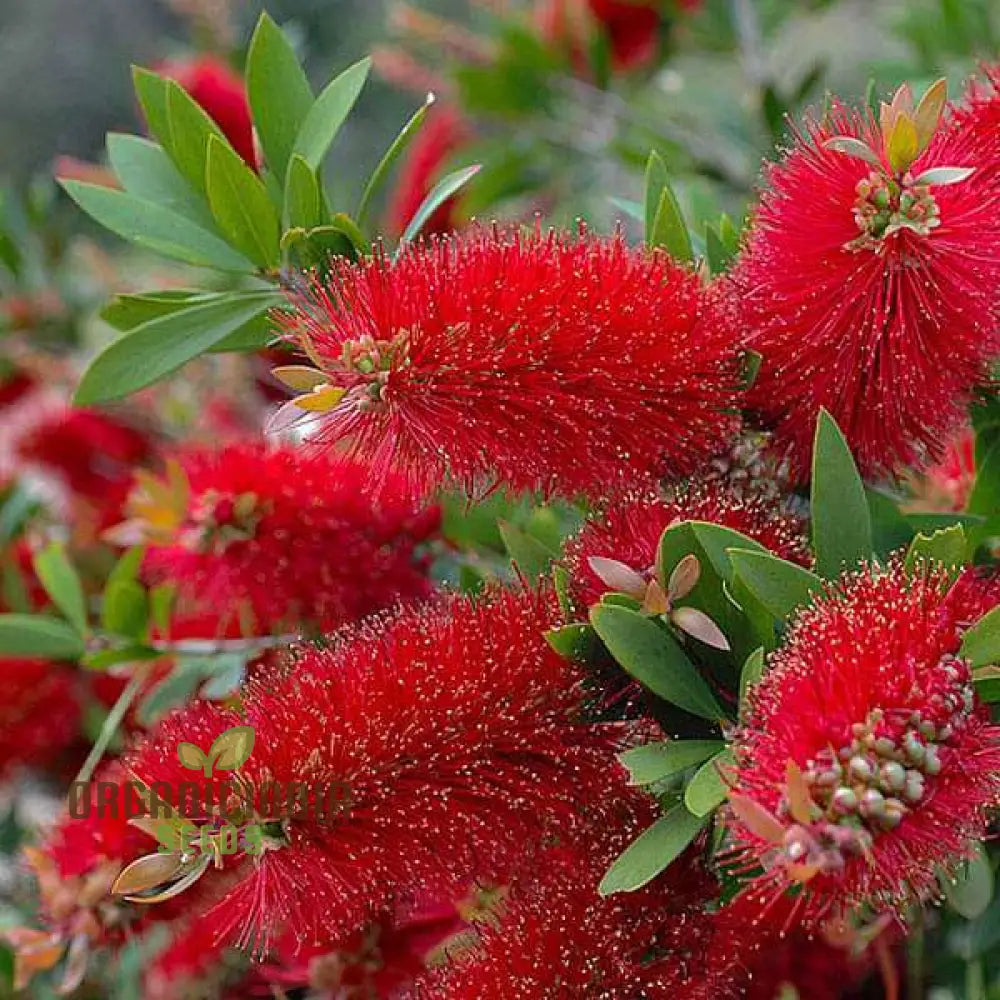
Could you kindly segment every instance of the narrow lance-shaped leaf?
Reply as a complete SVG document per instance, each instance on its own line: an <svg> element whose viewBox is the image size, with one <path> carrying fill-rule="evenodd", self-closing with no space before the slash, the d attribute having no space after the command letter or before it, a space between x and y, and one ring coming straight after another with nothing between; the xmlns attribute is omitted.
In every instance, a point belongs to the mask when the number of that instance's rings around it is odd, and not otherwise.
<svg viewBox="0 0 1000 1000"><path fill-rule="evenodd" d="M703 764L692 778L685 790L684 801L686 808L694 815L700 817L706 816L726 800L727 788L724 771L735 763L730 750L724 749Z"/></svg>
<svg viewBox="0 0 1000 1000"><path fill-rule="evenodd" d="M67 193L81 209L109 230L141 247L190 264L239 273L252 273L255 269L252 262L217 236L186 218L158 204L138 198L128 193L100 186L68 180L60 182Z"/></svg>
<svg viewBox="0 0 1000 1000"><path fill-rule="evenodd" d="M279 263L279 218L262 182L229 146L213 136L208 139L206 181L210 206L221 231L238 250L261 267L272 268Z"/></svg>
<svg viewBox="0 0 1000 1000"><path fill-rule="evenodd" d="M630 608L603 603L591 609L590 616L591 624L614 658L625 670L660 697L693 714L712 720L721 720L725 714L719 706L710 689L675 639L652 619Z"/></svg>
<svg viewBox="0 0 1000 1000"><path fill-rule="evenodd" d="M978 620L973 626L964 633L960 650L961 655L970 661L972 667L977 668L993 664L1000 664L1000 607L997 607Z"/></svg>
<svg viewBox="0 0 1000 1000"><path fill-rule="evenodd" d="M49 616L22 614L0 614L0 655L75 660L80 658L86 650L79 632L63 620Z"/></svg>
<svg viewBox="0 0 1000 1000"><path fill-rule="evenodd" d="M374 196L385 182L390 171L422 126L435 100L434 94L428 94L426 101L411 117L389 147L370 177L365 187L355 215L358 225L363 229L368 219L368 213Z"/></svg>
<svg viewBox="0 0 1000 1000"><path fill-rule="evenodd" d="M309 229L320 225L323 221L322 200L318 177L315 172L303 158L296 154L289 162L285 187L284 212L286 226Z"/></svg>
<svg viewBox="0 0 1000 1000"><path fill-rule="evenodd" d="M617 758L629 771L631 784L644 785L660 781L700 764L725 748L725 744L716 740L690 740L672 739L640 746L624 752Z"/></svg>
<svg viewBox="0 0 1000 1000"><path fill-rule="evenodd" d="M649 247L663 247L676 259L682 261L693 261L694 255L690 236L676 197L670 185L666 183L661 191L660 198L655 216L652 230L647 233L646 242Z"/></svg>
<svg viewBox="0 0 1000 1000"><path fill-rule="evenodd" d="M929 534L919 533L909 547L905 559L905 567L912 573L922 564L929 563L944 566L955 576L960 570L966 558L967 541L963 525L959 524Z"/></svg>
<svg viewBox="0 0 1000 1000"><path fill-rule="evenodd" d="M832 578L873 555L871 518L863 483L846 440L830 413L822 408L818 418L814 443L812 471L811 520L817 572L825 578Z"/></svg>
<svg viewBox="0 0 1000 1000"><path fill-rule="evenodd" d="M369 73L371 62L370 58L365 58L349 67L340 74L320 93L304 118L295 141L292 152L301 155L314 171L320 167L326 154L360 94Z"/></svg>
<svg viewBox="0 0 1000 1000"><path fill-rule="evenodd" d="M36 575L53 603L79 633L85 633L87 629L87 615L84 591L78 574L67 556L64 546L55 542L35 555L33 562Z"/></svg>
<svg viewBox="0 0 1000 1000"><path fill-rule="evenodd" d="M400 239L399 245L400 249L414 240L428 220L438 208L471 180L481 170L481 165L477 164L458 170L444 177L431 191L424 200L408 224Z"/></svg>
<svg viewBox="0 0 1000 1000"><path fill-rule="evenodd" d="M112 343L93 361L83 376L75 397L76 405L89 405L123 397L164 377L213 346L269 308L282 302L281 296L273 292L232 293L224 298L164 316L141 325Z"/></svg>
<svg viewBox="0 0 1000 1000"><path fill-rule="evenodd" d="M676 805L637 838L611 866L598 887L599 893L604 896L623 891L633 891L647 884L677 858L695 838L707 822L705 818L693 816L683 805Z"/></svg>
<svg viewBox="0 0 1000 1000"><path fill-rule="evenodd" d="M668 182L668 174L666 166L660 154L655 150L650 153L646 166L644 181L643 217L644 225L644 233L648 236L653 231L663 188Z"/></svg>
<svg viewBox="0 0 1000 1000"><path fill-rule="evenodd" d="M206 169L210 142L213 138L232 151L228 141L214 121L186 91L173 81L167 81L166 103L170 132L170 144L166 149L179 170L195 191L207 193Z"/></svg>
<svg viewBox="0 0 1000 1000"><path fill-rule="evenodd" d="M501 519L498 523L499 531L505 547L512 561L521 575L529 582L536 580L539 576L548 571L549 567L558 555L534 536Z"/></svg>
<svg viewBox="0 0 1000 1000"><path fill-rule="evenodd" d="M133 196L156 204L186 218L207 231L217 234L215 223L207 204L189 185L165 152L159 145L137 136L109 132L107 139L108 156L111 166L125 190Z"/></svg>
<svg viewBox="0 0 1000 1000"><path fill-rule="evenodd" d="M269 171L280 181L284 180L296 139L315 98L288 38L265 11L260 17L249 46L246 65L246 86L254 122Z"/></svg>
<svg viewBox="0 0 1000 1000"><path fill-rule="evenodd" d="M767 553L739 550L730 550L729 555L736 575L748 588L764 608L779 621L785 620L799 607L808 603L813 595L822 591L823 587L822 581L814 574L797 565Z"/></svg>

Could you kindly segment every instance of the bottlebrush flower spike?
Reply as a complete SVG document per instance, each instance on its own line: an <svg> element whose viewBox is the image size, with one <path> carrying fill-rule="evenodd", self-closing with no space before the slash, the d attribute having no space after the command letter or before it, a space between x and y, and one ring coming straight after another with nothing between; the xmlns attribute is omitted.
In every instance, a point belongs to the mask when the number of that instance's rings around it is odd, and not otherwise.
<svg viewBox="0 0 1000 1000"><path fill-rule="evenodd" d="M704 290L697 277L662 253L629 248L621 237L569 236L475 228L465 235L409 247L393 262L382 252L358 264L339 263L328 280L313 278L310 286L292 297L293 311L279 315L290 339L300 341L319 372L310 394L289 405L320 412L318 437L368 459L379 478L398 468L418 490L427 490L449 474L470 490L502 482L516 488L608 495L641 478L688 472L723 446L736 427L728 410L738 399L733 334L719 299Z"/></svg>
<svg viewBox="0 0 1000 1000"><path fill-rule="evenodd" d="M819 933L797 926L796 899L784 896L763 912L753 899L745 895L722 907L710 917L711 932L709 949L711 974L704 991L692 991L692 1000L710 1000L714 997L740 996L740 1000L775 1000L792 986L797 996L811 1000L841 1000L849 987L859 984L872 972L880 953L884 953L894 936L884 919L862 927L849 927L841 923L826 925ZM894 969L882 967L889 978L884 997L898 997L898 988L891 989Z"/></svg>
<svg viewBox="0 0 1000 1000"><path fill-rule="evenodd" d="M987 378L987 363L1000 349L995 292L1000 277L1000 176L984 169L983 144L949 122L939 123L944 97L943 84L935 84L914 110L908 88L900 89L891 105L883 105L880 124L836 104L822 121L807 121L782 160L768 169L764 191L735 279L749 333L746 344L765 357L747 402L775 432L779 449L790 458L795 477L807 479L812 433L820 406L828 408L844 431L864 475L879 477L938 458L950 432L961 422L971 391Z"/></svg>
<svg viewBox="0 0 1000 1000"><path fill-rule="evenodd" d="M266 833L263 852L241 851L206 869L197 887L219 901L213 911L219 936L262 948L278 934L293 933L302 948L337 943L399 900L415 897L459 898L475 878L501 883L549 836L571 844L586 818L600 820L615 803L606 793L613 755L630 733L628 727L583 725L581 721L582 678L577 668L551 650L544 638L550 598L533 594L497 592L476 601L454 597L386 619L370 619L340 634L330 649L302 648L286 670L261 674L244 688L240 714L198 702L163 722L157 735L127 759L129 772L151 788L193 781L212 790L217 803L222 781L182 767L176 753L182 741L207 749L221 732L239 724L256 732L253 753L234 778L226 812L260 824ZM273 802L273 783L304 782L312 791L309 811ZM199 828L218 823L218 811L184 811ZM323 807L324 789L348 793L333 810Z"/></svg>
<svg viewBox="0 0 1000 1000"><path fill-rule="evenodd" d="M803 525L796 517L780 512L780 505L769 504L751 495L737 496L719 484L695 484L677 490L671 499L652 493L634 494L587 522L579 534L566 544L566 560L574 599L585 607L593 606L609 589L633 594L643 601L651 583L657 579L656 564L660 538L667 527L678 521L703 521L723 525L748 536L783 558L807 566L811 560ZM608 575L609 564L615 564L616 574L613 578Z"/></svg>
<svg viewBox="0 0 1000 1000"><path fill-rule="evenodd" d="M765 871L746 890L764 906L787 887L800 886L799 908L806 920L847 911L865 902L878 912L904 913L908 904L925 900L935 891L938 866L953 869L986 831L986 811L1000 802L1000 733L974 695L968 663L958 655L962 632L1000 601L1000 577L967 569L952 586L945 572L924 570L910 576L898 562L884 568L872 567L846 576L793 621L786 643L753 693L748 720L735 745L738 766L730 799L736 848L748 869L761 865Z"/></svg>
<svg viewBox="0 0 1000 1000"><path fill-rule="evenodd" d="M983 170L994 176L1000 174L1000 65L991 65L983 68L985 79L974 78L970 83L962 103L952 111L957 128L973 140L983 144Z"/></svg>
<svg viewBox="0 0 1000 1000"><path fill-rule="evenodd" d="M423 561L414 548L435 534L440 518L436 507L420 507L404 496L399 477L390 478L376 502L364 489L367 470L351 460L329 454L311 455L289 447L270 451L256 444L232 445L216 452L196 449L184 452L168 463L165 480L142 472L126 509L131 518L111 534L118 542L147 542L146 569L153 577L178 583L182 594L200 607L218 609L222 628L235 616L250 614L259 630L289 627L331 629L400 600L424 598L432 592Z"/></svg>
<svg viewBox="0 0 1000 1000"><path fill-rule="evenodd" d="M592 833L579 850L552 849L543 856L535 877L514 882L496 920L479 924L477 946L464 948L445 967L427 975L407 996L429 1000L476 1000L488 996L503 1000L547 997L580 1000L635 1000L640 997L688 996L695 970L708 959L709 919L701 910L717 889L714 880L690 852L643 889L604 898L597 893L598 882L613 860L643 828L638 816L648 816L649 810L638 805L632 818Z"/></svg>

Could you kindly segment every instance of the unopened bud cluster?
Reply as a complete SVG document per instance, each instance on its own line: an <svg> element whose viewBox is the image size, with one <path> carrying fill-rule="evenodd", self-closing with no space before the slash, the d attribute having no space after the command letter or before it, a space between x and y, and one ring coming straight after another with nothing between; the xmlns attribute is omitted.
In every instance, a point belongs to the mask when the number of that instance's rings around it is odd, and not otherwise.
<svg viewBox="0 0 1000 1000"><path fill-rule="evenodd" d="M852 249L877 249L879 241L904 228L922 236L929 235L932 230L940 225L939 209L928 185L914 185L909 174L904 175L901 186L894 180L879 172L873 172L859 181L856 187L857 199L852 213L862 235L848 245Z"/></svg>
<svg viewBox="0 0 1000 1000"><path fill-rule="evenodd" d="M957 658L945 655L940 662L927 689L919 692L924 709L901 711L874 709L865 720L852 726L850 743L827 751L803 772L814 803L821 809L826 823L867 831L873 836L897 828L908 811L919 805L927 793L928 783L942 771L942 750L966 724L974 707L974 694L968 664ZM783 803L783 811L788 812L788 803Z"/></svg>
<svg viewBox="0 0 1000 1000"><path fill-rule="evenodd" d="M248 492L235 495L209 489L200 497L190 515L188 524L183 532L183 543L194 552L221 554L232 542L245 541L254 538L261 519L267 513L266 506L256 493Z"/></svg>

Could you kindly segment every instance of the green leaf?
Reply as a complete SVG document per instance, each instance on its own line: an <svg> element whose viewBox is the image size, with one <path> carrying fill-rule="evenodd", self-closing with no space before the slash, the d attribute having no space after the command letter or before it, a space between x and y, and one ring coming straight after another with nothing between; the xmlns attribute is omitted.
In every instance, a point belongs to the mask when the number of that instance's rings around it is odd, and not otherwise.
<svg viewBox="0 0 1000 1000"><path fill-rule="evenodd" d="M833 418L825 409L821 409L816 428L812 469L811 518L817 572L824 578L834 578L873 554L871 518L864 486L846 440Z"/></svg>
<svg viewBox="0 0 1000 1000"><path fill-rule="evenodd" d="M152 319L185 309L194 304L217 299L222 295L189 290L169 290L128 294L117 294L100 312L101 319L119 331L127 331Z"/></svg>
<svg viewBox="0 0 1000 1000"><path fill-rule="evenodd" d="M631 785L646 785L655 783L687 770L713 756L725 748L725 744L717 740L684 740L677 739L661 741L637 747L620 754L618 759L629 771Z"/></svg>
<svg viewBox="0 0 1000 1000"><path fill-rule="evenodd" d="M914 536L914 529L900 510L901 499L878 489L866 488L866 496L872 520L873 542L876 555L884 558L896 550L909 544Z"/></svg>
<svg viewBox="0 0 1000 1000"><path fill-rule="evenodd" d="M170 146L170 128L167 110L167 88L168 82L164 77L138 66L132 66L132 72L134 89L143 112L149 132L155 138L166 148Z"/></svg>
<svg viewBox="0 0 1000 1000"><path fill-rule="evenodd" d="M172 80L168 80L166 86L166 103L170 132L170 142L163 145L182 175L195 191L204 194L208 193L206 173L210 140L214 138L232 152L232 148L216 123L187 92Z"/></svg>
<svg viewBox="0 0 1000 1000"><path fill-rule="evenodd" d="M237 252L217 236L186 218L159 205L124 192L96 185L67 180L59 182L79 207L99 223L119 236L144 248L193 265L240 273L253 273L255 269L251 261Z"/></svg>
<svg viewBox="0 0 1000 1000"><path fill-rule="evenodd" d="M1000 509L1000 439L989 448L979 465L976 478L966 509L971 513L992 516Z"/></svg>
<svg viewBox="0 0 1000 1000"><path fill-rule="evenodd" d="M53 543L34 556L33 564L36 575L53 603L81 635L87 631L87 615L85 595L79 575L67 556L65 547L58 543Z"/></svg>
<svg viewBox="0 0 1000 1000"><path fill-rule="evenodd" d="M735 762L731 750L726 748L704 763L692 778L685 790L684 797L685 806L692 815L700 817L706 816L726 800L728 788L719 769L733 766Z"/></svg>
<svg viewBox="0 0 1000 1000"><path fill-rule="evenodd" d="M661 156L657 151L653 150L647 161L644 180L644 191L643 212L644 232L647 238L654 231L656 218L660 203L662 190L669 180L667 168Z"/></svg>
<svg viewBox="0 0 1000 1000"><path fill-rule="evenodd" d="M972 668L977 668L993 664L1000 664L1000 606L993 609L982 617L970 628L963 635L960 651L962 657L969 660Z"/></svg>
<svg viewBox="0 0 1000 1000"><path fill-rule="evenodd" d="M647 234L646 241L648 247L663 247L678 261L693 261L694 257L690 235L682 215L679 204L671 186L667 184L662 188L652 230Z"/></svg>
<svg viewBox="0 0 1000 1000"><path fill-rule="evenodd" d="M1000 703L1000 677L985 677L978 679L974 679L974 685L976 693L981 702L988 704L995 704Z"/></svg>
<svg viewBox="0 0 1000 1000"><path fill-rule="evenodd" d="M812 595L822 591L822 582L819 577L804 568L768 553L732 549L729 554L736 576L743 581L760 603L779 621L785 620L799 607L808 603Z"/></svg>
<svg viewBox="0 0 1000 1000"><path fill-rule="evenodd" d="M132 582L136 580L146 551L142 546L135 546L126 550L120 557L108 575L104 588L117 583Z"/></svg>
<svg viewBox="0 0 1000 1000"><path fill-rule="evenodd" d="M573 623L547 631L544 635L546 640L555 651L565 658L577 662L586 662L591 659L595 651L598 647L595 635L590 625L583 623Z"/></svg>
<svg viewBox="0 0 1000 1000"><path fill-rule="evenodd" d="M553 562L559 555L534 536L503 520L499 520L498 525L501 537L508 554L520 573L528 582L532 582L548 570Z"/></svg>
<svg viewBox="0 0 1000 1000"><path fill-rule="evenodd" d="M368 255L371 251L371 247L367 239L353 219L345 213L336 213L330 218L329 227L345 236L354 250L356 255Z"/></svg>
<svg viewBox="0 0 1000 1000"><path fill-rule="evenodd" d="M65 621L49 616L21 614L0 614L0 655L34 657L73 660L79 659L85 651L84 643L79 633Z"/></svg>
<svg viewBox="0 0 1000 1000"><path fill-rule="evenodd" d="M960 864L953 875L941 874L939 878L939 884L950 908L967 920L974 920L985 912L993 899L995 880L991 863L983 845L980 843L975 845L975 853L971 859Z"/></svg>
<svg viewBox="0 0 1000 1000"><path fill-rule="evenodd" d="M148 598L145 588L135 581L121 580L109 584L104 590L101 618L102 627L110 633L132 639L142 639L147 631L149 616Z"/></svg>
<svg viewBox="0 0 1000 1000"><path fill-rule="evenodd" d="M318 170L326 154L355 103L366 81L371 65L371 58L365 58L350 66L335 78L320 94L307 112L295 140L292 153L301 155L312 169Z"/></svg>
<svg viewBox="0 0 1000 1000"><path fill-rule="evenodd" d="M695 838L707 822L704 818L694 816L681 805L676 805L644 832L617 858L603 878L598 888L599 893L604 896L623 891L633 891L647 884L677 858Z"/></svg>
<svg viewBox="0 0 1000 1000"><path fill-rule="evenodd" d="M170 624L170 620L177 594L176 584L164 583L152 588L150 592L150 617L153 625L163 633L167 632Z"/></svg>
<svg viewBox="0 0 1000 1000"><path fill-rule="evenodd" d="M954 577L965 563L967 541L963 525L959 524L929 534L919 533L909 547L905 559L905 569L912 573L922 564L929 562L940 564L952 571Z"/></svg>
<svg viewBox="0 0 1000 1000"><path fill-rule="evenodd" d="M355 214L358 225L363 228L366 222L373 197L385 182L390 171L420 129L434 101L433 95L428 95L427 101L412 116L391 144L367 182Z"/></svg>
<svg viewBox="0 0 1000 1000"><path fill-rule="evenodd" d="M313 93L292 46L283 32L265 11L260 17L249 46L246 63L246 85L254 122L269 171L280 180L285 178L296 139L314 100Z"/></svg>
<svg viewBox="0 0 1000 1000"><path fill-rule="evenodd" d="M189 220L208 231L214 231L215 224L206 204L191 188L161 146L137 136L109 132L107 142L110 165L128 193L145 201L154 203Z"/></svg>
<svg viewBox="0 0 1000 1000"><path fill-rule="evenodd" d="M154 724L169 711L189 701L196 694L204 679L204 671L200 665L195 665L188 661L180 661L167 676L152 688L139 704L137 712L137 720L141 725L148 727Z"/></svg>
<svg viewBox="0 0 1000 1000"><path fill-rule="evenodd" d="M208 139L207 152L207 193L212 212L223 234L244 255L262 267L275 268L279 262L280 224L277 213L261 180L226 143L213 136Z"/></svg>
<svg viewBox="0 0 1000 1000"><path fill-rule="evenodd" d="M284 219L287 227L301 227L307 229L318 226L323 222L322 198L317 174L302 157L296 154L289 162L284 202Z"/></svg>
<svg viewBox="0 0 1000 1000"><path fill-rule="evenodd" d="M275 292L236 293L152 320L139 326L112 343L95 358L85 373L76 392L76 405L89 405L123 397L168 375L196 356L211 348L255 317L284 300Z"/></svg>
<svg viewBox="0 0 1000 1000"><path fill-rule="evenodd" d="M728 268L734 256L726 246L718 232L710 223L705 224L705 251L710 270L713 275L724 273Z"/></svg>
<svg viewBox="0 0 1000 1000"><path fill-rule="evenodd" d="M0 997L6 997L13 996L14 991L15 971L16 962L14 950L4 942L0 942Z"/></svg>
<svg viewBox="0 0 1000 1000"><path fill-rule="evenodd" d="M399 248L403 247L414 240L428 220L439 207L473 178L481 170L481 165L475 164L450 173L437 183L421 204L407 226L399 241Z"/></svg>
<svg viewBox="0 0 1000 1000"><path fill-rule="evenodd" d="M652 619L634 610L609 604L600 604L590 610L590 620L596 632L617 662L631 675L661 698L693 714L715 721L723 719L725 715L705 681L688 659L678 642Z"/></svg>
<svg viewBox="0 0 1000 1000"><path fill-rule="evenodd" d="M760 647L750 654L743 666L740 677L739 699L741 714L743 714L747 705L747 700L750 692L763 676L765 668L765 647Z"/></svg>

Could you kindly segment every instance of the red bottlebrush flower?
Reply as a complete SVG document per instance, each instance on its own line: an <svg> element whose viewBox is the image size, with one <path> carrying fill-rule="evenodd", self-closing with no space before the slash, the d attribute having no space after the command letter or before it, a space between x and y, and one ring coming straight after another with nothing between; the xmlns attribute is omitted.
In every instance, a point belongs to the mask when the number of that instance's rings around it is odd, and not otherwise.
<svg viewBox="0 0 1000 1000"><path fill-rule="evenodd" d="M134 466L148 459L151 452L151 441L141 432L104 414L89 410L67 409L41 422L19 441L17 447L21 459L39 466L59 477L70 492L95 503L106 503L108 492L117 493L122 485L128 482Z"/></svg>
<svg viewBox="0 0 1000 1000"><path fill-rule="evenodd" d="M816 414L824 406L838 419L865 476L880 476L939 457L948 434L962 421L971 391L987 377L987 363L1000 349L995 291L1000 279L1000 176L983 169L982 144L949 123L939 128L933 110L944 100L943 87L935 87L915 113L905 87L885 111L881 128L863 116L836 105L822 121L808 121L782 160L768 169L765 189L736 276L750 346L765 358L747 402L773 430L798 479L806 479ZM902 142L920 127L911 150Z"/></svg>
<svg viewBox="0 0 1000 1000"><path fill-rule="evenodd" d="M725 410L736 405L732 333L717 299L705 292L697 276L662 253L629 248L621 237L527 235L476 228L464 236L410 247L393 263L381 253L357 265L341 264L326 284L318 281L293 299L294 311L281 316L288 334L305 344L320 371L299 375L298 387L313 386L312 392L286 405L303 416L308 409L319 422L319 435L371 460L375 474L396 467L419 489L431 488L448 474L470 489L498 480L515 488L608 494L656 473L685 473L723 447L736 422Z"/></svg>
<svg viewBox="0 0 1000 1000"><path fill-rule="evenodd" d="M970 83L963 102L952 111L956 127L972 139L984 145L986 161L981 168L995 176L1000 173L1000 64L983 67L985 80L974 78Z"/></svg>
<svg viewBox="0 0 1000 1000"><path fill-rule="evenodd" d="M739 996L740 1000L778 1000L790 986L796 995L814 1000L840 1000L852 987L861 983L873 970L875 963L874 949L886 947L890 933L878 923L871 928L849 931L845 928L829 928L826 933L810 933L796 926L795 900L784 896L763 913L749 896L741 896L712 916L709 953L711 974L707 976L704 991L695 993L695 1000Z"/></svg>
<svg viewBox="0 0 1000 1000"><path fill-rule="evenodd" d="M430 118L415 139L403 163L395 189L390 199L388 211L388 232L397 235L402 234L426 197L443 174L443 169L454 154L472 139L471 127L455 108L443 107L432 112ZM422 231L426 235L449 233L458 227L460 221L456 213L457 198L453 196L440 205L425 224Z"/></svg>
<svg viewBox="0 0 1000 1000"><path fill-rule="evenodd" d="M224 61L212 56L202 56L197 58L168 61L156 67L159 74L173 80L191 96L215 122L235 150L252 169L257 170L259 165L255 146L251 114L243 80Z"/></svg>
<svg viewBox="0 0 1000 1000"><path fill-rule="evenodd" d="M641 0L586 0L590 12L608 36L613 62L616 68L626 70L647 64L656 56L660 26L660 13L652 3L646 3Z"/></svg>
<svg viewBox="0 0 1000 1000"><path fill-rule="evenodd" d="M244 688L240 714L197 702L164 722L157 737L128 758L128 771L150 786L163 781L176 789L182 780L220 786L181 766L176 751L182 741L207 749L223 730L238 725L253 727L256 741L238 776L239 814L261 825L265 851L225 858L225 871L204 874L205 891L220 900L214 912L219 936L261 946L291 933L301 949L337 944L387 910L415 897L458 898L475 878L499 884L548 836L571 842L580 825L614 806L606 792L613 756L630 730L622 726L587 726L579 719L583 682L577 668L553 652L545 640L547 597L499 592L477 601L455 597L384 620L370 620L342 633L330 649L302 649L286 671L257 677ZM311 810L290 810L275 799L274 782L282 789L297 781L309 786ZM201 828L215 821L211 813L185 810Z"/></svg>
<svg viewBox="0 0 1000 1000"><path fill-rule="evenodd" d="M803 523L799 519L752 496L736 496L722 488L696 484L679 491L670 499L651 494L637 495L610 507L604 515L589 521L577 536L566 544L566 558L576 599L584 606L592 605L611 589L590 564L592 559L614 560L647 579L652 573L662 532L676 521L703 521L722 525L752 538L782 558L807 566L811 560Z"/></svg>
<svg viewBox="0 0 1000 1000"><path fill-rule="evenodd" d="M641 890L602 898L596 889L606 869L649 820L650 808L636 801L633 815L589 836L577 849L553 849L543 855L534 877L515 881L497 915L476 925L478 933L453 956L450 965L427 975L410 994L423 1000L475 1000L487 996L505 1000L546 997L582 1000L636 1000L643 997L685 995L693 974L704 962L710 922L701 910L716 888L714 881L690 853Z"/></svg>
<svg viewBox="0 0 1000 1000"><path fill-rule="evenodd" d="M81 715L79 692L73 671L64 665L44 660L2 657L0 661L0 778L17 766L44 767L56 761L67 749L78 735Z"/></svg>
<svg viewBox="0 0 1000 1000"><path fill-rule="evenodd" d="M1000 576L966 570L952 586L942 570L908 574L898 562L849 574L794 619L785 646L771 658L770 668L753 693L748 721L735 743L738 766L731 795L737 852L750 868L762 863L765 873L745 890L762 904L787 887L801 885L800 908L807 920L867 902L877 911L897 911L934 893L938 866L951 867L970 852L972 842L986 832L985 811L1000 802L1000 733L974 695L968 663L958 655L963 631L1000 602Z"/></svg>
<svg viewBox="0 0 1000 1000"><path fill-rule="evenodd" d="M152 577L176 582L197 607L215 609L222 628L251 614L258 630L297 626L329 630L399 601L428 597L432 590L424 560L415 554L415 547L435 534L439 521L438 508L417 506L404 496L399 479L391 479L376 502L364 490L366 470L355 462L332 454L308 455L291 447L269 451L258 444L228 446L220 451L194 450L181 454L164 484L150 476L141 476L128 504L135 519L116 531L116 537L145 537L149 543L145 565Z"/></svg>

